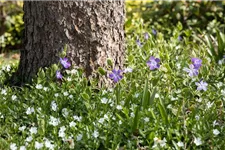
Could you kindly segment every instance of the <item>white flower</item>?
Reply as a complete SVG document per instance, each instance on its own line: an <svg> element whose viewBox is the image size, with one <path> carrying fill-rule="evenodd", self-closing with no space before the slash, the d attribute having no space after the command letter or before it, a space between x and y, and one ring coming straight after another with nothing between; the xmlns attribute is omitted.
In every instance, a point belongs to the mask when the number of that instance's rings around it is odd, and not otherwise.
<svg viewBox="0 0 225 150"><path fill-rule="evenodd" d="M70 128L71 127L75 127L76 125L77 124L73 121L69 123Z"/></svg>
<svg viewBox="0 0 225 150"><path fill-rule="evenodd" d="M56 118L52 116L50 116L50 120L49 124L54 125L52 126L57 126L60 122L59 118Z"/></svg>
<svg viewBox="0 0 225 150"><path fill-rule="evenodd" d="M137 93L135 94L135 98L139 98L137 97L141 94Z"/></svg>
<svg viewBox="0 0 225 150"><path fill-rule="evenodd" d="M184 145L184 143L180 141L177 143L178 147L183 147Z"/></svg>
<svg viewBox="0 0 225 150"><path fill-rule="evenodd" d="M207 102L207 104L206 104L208 109L211 108L214 102L210 103L211 102Z"/></svg>
<svg viewBox="0 0 225 150"><path fill-rule="evenodd" d="M167 140L166 140L164 136L163 140L160 140L159 143L161 147L165 147L166 145Z"/></svg>
<svg viewBox="0 0 225 150"><path fill-rule="evenodd" d="M2 95L7 95L7 90L3 89L1 92Z"/></svg>
<svg viewBox="0 0 225 150"><path fill-rule="evenodd" d="M82 134L78 134L76 138L77 141L80 141L82 138L83 137Z"/></svg>
<svg viewBox="0 0 225 150"><path fill-rule="evenodd" d="M34 112L34 108L32 107L28 107L26 113L28 115L29 115Z"/></svg>
<svg viewBox="0 0 225 150"><path fill-rule="evenodd" d="M222 59L218 61L218 64L221 65L223 64L223 59Z"/></svg>
<svg viewBox="0 0 225 150"><path fill-rule="evenodd" d="M104 120L104 118L100 118L98 122L102 124L103 124Z"/></svg>
<svg viewBox="0 0 225 150"><path fill-rule="evenodd" d="M104 117L105 120L108 120L109 118L107 114L105 114Z"/></svg>
<svg viewBox="0 0 225 150"><path fill-rule="evenodd" d="M57 109L57 105L55 101L52 101L51 104L51 109L54 111L58 110Z"/></svg>
<svg viewBox="0 0 225 150"><path fill-rule="evenodd" d="M59 137L60 137L64 138L65 136L65 130L66 130L65 126L61 126L63 127L60 127L60 129L58 133Z"/></svg>
<svg viewBox="0 0 225 150"><path fill-rule="evenodd" d="M17 150L17 147L15 143L11 143L10 146L10 150Z"/></svg>
<svg viewBox="0 0 225 150"><path fill-rule="evenodd" d="M224 97L225 95L225 90L221 90L221 93Z"/></svg>
<svg viewBox="0 0 225 150"><path fill-rule="evenodd" d="M71 81L73 80L69 77L68 76L67 81L71 82L69 81Z"/></svg>
<svg viewBox="0 0 225 150"><path fill-rule="evenodd" d="M159 98L159 94L157 92L155 95L155 98Z"/></svg>
<svg viewBox="0 0 225 150"><path fill-rule="evenodd" d="M36 87L36 89L42 89L44 87L40 84L37 84Z"/></svg>
<svg viewBox="0 0 225 150"><path fill-rule="evenodd" d="M177 69L180 69L181 68L181 64L179 63L176 64Z"/></svg>
<svg viewBox="0 0 225 150"><path fill-rule="evenodd" d="M68 96L69 94L67 91L63 93L64 96Z"/></svg>
<svg viewBox="0 0 225 150"><path fill-rule="evenodd" d="M122 123L121 119L120 121L119 119L119 125L123 124Z"/></svg>
<svg viewBox="0 0 225 150"><path fill-rule="evenodd" d="M194 138L194 142L196 145L197 146L201 145L202 143L201 138Z"/></svg>
<svg viewBox="0 0 225 150"><path fill-rule="evenodd" d="M44 91L48 91L49 89L46 87L43 88Z"/></svg>
<svg viewBox="0 0 225 150"><path fill-rule="evenodd" d="M47 139L45 139L45 147L51 149L49 150L54 150L54 144L50 143L52 142Z"/></svg>
<svg viewBox="0 0 225 150"><path fill-rule="evenodd" d="M25 141L27 142L31 142L33 140L32 136L28 136L30 137L27 137Z"/></svg>
<svg viewBox="0 0 225 150"><path fill-rule="evenodd" d="M219 124L216 120L213 122L213 127L217 126L215 125L219 125Z"/></svg>
<svg viewBox="0 0 225 150"><path fill-rule="evenodd" d="M21 131L24 131L26 127L27 126L21 126L23 127L19 127L20 132Z"/></svg>
<svg viewBox="0 0 225 150"><path fill-rule="evenodd" d="M99 136L99 132L95 130L93 134L91 135L95 138L97 138Z"/></svg>
<svg viewBox="0 0 225 150"><path fill-rule="evenodd" d="M130 73L134 70L131 68L125 68L123 72L126 73Z"/></svg>
<svg viewBox="0 0 225 150"><path fill-rule="evenodd" d="M39 149L43 148L44 144L43 146L43 143L40 143L36 141L35 142L35 149Z"/></svg>
<svg viewBox="0 0 225 150"><path fill-rule="evenodd" d="M199 114L198 116L197 114L195 117L196 120L199 120L200 118Z"/></svg>
<svg viewBox="0 0 225 150"><path fill-rule="evenodd" d="M131 113L131 117L135 117L135 115L132 111Z"/></svg>
<svg viewBox="0 0 225 150"><path fill-rule="evenodd" d="M74 120L78 120L76 121L80 122L82 118L81 116L79 117L75 115L73 116Z"/></svg>
<svg viewBox="0 0 225 150"><path fill-rule="evenodd" d="M122 110L122 106L121 105L117 105L116 107L118 110Z"/></svg>
<svg viewBox="0 0 225 150"><path fill-rule="evenodd" d="M17 98L17 96L16 95L12 95L12 97L11 97L14 102Z"/></svg>
<svg viewBox="0 0 225 150"><path fill-rule="evenodd" d="M197 98L196 101L200 103L201 101L202 103L202 98Z"/></svg>
<svg viewBox="0 0 225 150"><path fill-rule="evenodd" d="M54 96L57 97L60 95L57 93L55 93Z"/></svg>
<svg viewBox="0 0 225 150"><path fill-rule="evenodd" d="M154 139L154 144L152 148L156 148L159 143L161 147L165 147L166 145L167 140L164 138L163 139L163 140L160 139L156 137Z"/></svg>
<svg viewBox="0 0 225 150"><path fill-rule="evenodd" d="M18 150L26 150L26 147L24 146L20 146L20 149Z"/></svg>
<svg viewBox="0 0 225 150"><path fill-rule="evenodd" d="M101 103L106 104L107 104L108 100L108 99L104 97L104 98L101 99Z"/></svg>
<svg viewBox="0 0 225 150"><path fill-rule="evenodd" d="M73 95L69 95L69 98L72 99L73 97Z"/></svg>
<svg viewBox="0 0 225 150"><path fill-rule="evenodd" d="M172 95L171 100L172 101L178 100L177 96L175 99Z"/></svg>
<svg viewBox="0 0 225 150"><path fill-rule="evenodd" d="M77 72L77 70L76 69L72 69L71 72L71 74L76 74Z"/></svg>
<svg viewBox="0 0 225 150"><path fill-rule="evenodd" d="M213 129L213 133L216 137L219 133L220 135L220 131L216 129Z"/></svg>
<svg viewBox="0 0 225 150"><path fill-rule="evenodd" d="M67 117L69 113L67 108L63 108L62 111L62 115L66 118Z"/></svg>
<svg viewBox="0 0 225 150"><path fill-rule="evenodd" d="M31 127L29 131L30 131L31 134L36 134L37 132L37 127Z"/></svg>
<svg viewBox="0 0 225 150"><path fill-rule="evenodd" d="M149 118L147 117L145 117L144 120L146 123L149 122Z"/></svg>
<svg viewBox="0 0 225 150"><path fill-rule="evenodd" d="M10 65L5 65L7 66L3 66L2 69L3 70L7 71L8 73L10 71L11 67Z"/></svg>
<svg viewBox="0 0 225 150"><path fill-rule="evenodd" d="M223 84L222 82L218 82L216 86L219 88L220 88L224 85Z"/></svg>

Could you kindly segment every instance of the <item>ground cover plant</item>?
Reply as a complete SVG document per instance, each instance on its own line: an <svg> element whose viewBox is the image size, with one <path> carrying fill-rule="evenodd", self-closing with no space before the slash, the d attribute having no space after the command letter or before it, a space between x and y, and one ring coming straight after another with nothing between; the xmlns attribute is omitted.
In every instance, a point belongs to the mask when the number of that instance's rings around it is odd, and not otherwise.
<svg viewBox="0 0 225 150"><path fill-rule="evenodd" d="M1 85L0 94L0 149L22 150L39 149L61 149L90 150L96 149L100 150L109 149L113 150L154 149L200 149L204 150L211 149L223 149L225 145L224 140L224 129L225 71L225 34L217 29L217 35L200 35L189 29L183 29L181 22L175 26L169 36L152 26L146 25L141 18L131 19L129 26L126 30L127 36L126 64L124 69L113 68L111 59L107 60L107 68L100 68L95 74L108 78L112 83L112 87L98 87L96 78L86 79L82 69L72 65L63 53L58 63L38 72L38 77L34 79L32 84L28 84L23 87L10 87L2 83L16 70L17 64L2 66L0 80Z"/></svg>

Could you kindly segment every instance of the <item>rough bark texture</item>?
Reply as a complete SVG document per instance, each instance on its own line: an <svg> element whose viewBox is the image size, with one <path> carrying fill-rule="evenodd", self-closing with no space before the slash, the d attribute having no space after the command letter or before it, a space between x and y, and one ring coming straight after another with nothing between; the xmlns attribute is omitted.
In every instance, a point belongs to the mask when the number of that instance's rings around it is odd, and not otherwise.
<svg viewBox="0 0 225 150"><path fill-rule="evenodd" d="M54 63L59 62L59 55L62 51L66 43L68 47L67 54L73 65L80 66L84 68L87 76L91 75L93 71L97 69L100 66L104 67L106 64L106 59L111 58L114 62L114 67L122 67L125 47L124 44L124 22L125 18L124 5L124 1L92 1L80 1L79 2L73 1L35 1L31 2L27 1L24 2L24 17L25 29L24 50L21 51L21 57L19 67L16 76L21 78L18 80L23 83L30 80L37 72L40 67L47 67Z"/></svg>

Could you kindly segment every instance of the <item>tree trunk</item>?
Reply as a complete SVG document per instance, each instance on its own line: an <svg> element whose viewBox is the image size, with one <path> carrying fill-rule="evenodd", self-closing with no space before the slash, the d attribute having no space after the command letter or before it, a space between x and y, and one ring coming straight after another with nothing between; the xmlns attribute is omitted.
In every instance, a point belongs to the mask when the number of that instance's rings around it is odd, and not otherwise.
<svg viewBox="0 0 225 150"><path fill-rule="evenodd" d="M59 62L59 55L62 51L66 43L67 45L67 57L69 57L73 65L83 67L87 76L90 76L94 70L96 70L99 66L104 67L106 64L106 59L111 58L114 63L114 67L122 68L125 47L124 42L124 20L125 16L124 5L124 0L113 1L115 0L107 1L108 0L100 1L88 1L31 1L33 2L25 1L24 4L24 15L25 31L24 48L21 52L21 56L18 70L13 77L19 77L17 80L17 85L31 80L37 72L40 67L48 67L52 64Z"/></svg>

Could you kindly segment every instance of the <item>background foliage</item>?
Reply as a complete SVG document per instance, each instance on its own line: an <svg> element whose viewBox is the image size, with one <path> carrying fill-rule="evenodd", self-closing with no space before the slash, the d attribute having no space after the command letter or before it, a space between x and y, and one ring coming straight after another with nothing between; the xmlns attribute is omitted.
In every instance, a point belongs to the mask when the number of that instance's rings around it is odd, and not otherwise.
<svg viewBox="0 0 225 150"><path fill-rule="evenodd" d="M156 1L146 0L142 1L130 0L126 0L127 14L127 18L126 27L128 32L134 32L131 30L131 25L132 19L137 18L143 18L143 24L152 28L154 28L164 33L169 36L173 31L173 27L177 25L180 21L184 29L196 30L201 29L202 33L205 29L208 33L216 33L216 28L221 29L219 30L224 31L225 25L224 11L225 5L224 1ZM0 50L20 49L21 43L23 27L23 19L22 21L23 14L22 7L23 3L19 2L1 1L0 4Z"/></svg>
<svg viewBox="0 0 225 150"><path fill-rule="evenodd" d="M22 2L12 1L0 1L0 51L2 52L5 50L11 50L20 48L21 44L23 26L23 21L22 16L23 18L23 12L22 7L23 3Z"/></svg>
<svg viewBox="0 0 225 150"><path fill-rule="evenodd" d="M143 23L162 32L167 34L173 32L173 28L180 22L184 29L188 29L195 30L201 29L203 31L205 30L210 33L216 33L216 28L218 28L222 31L224 31L225 24L224 11L225 5L224 1L179 1L139 1L131 0L127 2L127 27L131 27L130 26L132 19L137 18L143 18L144 22Z"/></svg>

